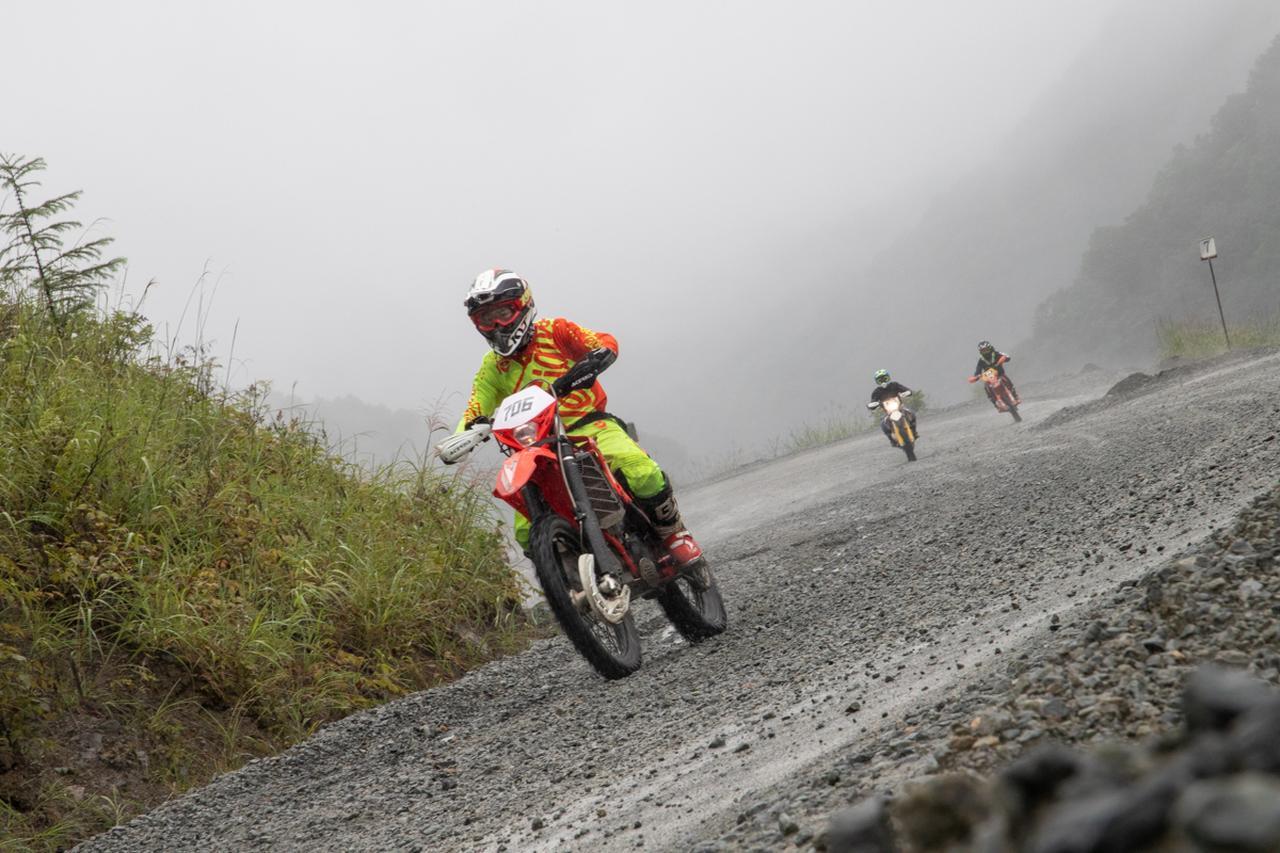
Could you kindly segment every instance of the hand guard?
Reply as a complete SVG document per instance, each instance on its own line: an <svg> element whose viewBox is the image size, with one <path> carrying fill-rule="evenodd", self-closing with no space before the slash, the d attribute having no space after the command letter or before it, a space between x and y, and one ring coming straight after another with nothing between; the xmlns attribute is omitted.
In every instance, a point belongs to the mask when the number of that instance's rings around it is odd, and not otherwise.
<svg viewBox="0 0 1280 853"><path fill-rule="evenodd" d="M554 381L551 391L555 397L559 398L592 385L600 374L616 360L616 353L604 346L591 351L563 376Z"/></svg>
<svg viewBox="0 0 1280 853"><path fill-rule="evenodd" d="M444 464L451 465L459 462L474 450L477 446L490 438L492 427L488 424L477 424L463 432L454 434L437 445L436 452Z"/></svg>

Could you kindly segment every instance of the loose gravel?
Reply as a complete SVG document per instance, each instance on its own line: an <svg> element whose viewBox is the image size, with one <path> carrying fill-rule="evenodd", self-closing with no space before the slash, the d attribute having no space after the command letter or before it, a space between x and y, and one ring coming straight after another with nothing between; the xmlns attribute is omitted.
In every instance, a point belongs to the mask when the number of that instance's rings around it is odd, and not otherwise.
<svg viewBox="0 0 1280 853"><path fill-rule="evenodd" d="M1263 852L1280 850L1280 659L1280 580L1275 561L1280 544L1280 492L1280 488L1255 502L1232 528L1207 541L1198 553L1173 560L1134 583L1125 582L1082 629L1071 631L1042 653L1009 663L1000 702L964 719L952 714L950 741L930 745L936 777L907 787L891 803L879 795L835 815L813 846L830 851L865 849L1032 851L1036 853L1214 849ZM753 841L770 840L771 827L756 826ZM1085 752L1064 745L1115 741Z"/></svg>
<svg viewBox="0 0 1280 853"><path fill-rule="evenodd" d="M730 609L731 628L721 637L690 648L650 606L640 612L647 660L639 674L619 682L602 682L558 637L451 684L339 722L281 756L259 761L83 845L84 850L309 849L717 849L811 847L820 841L830 814L873 793L893 795L905 780L946 771L981 772L1027 747L1054 713L1065 732L1077 717L1092 727L1120 719L1139 738L1163 725L1183 666L1193 639L1166 629L1163 648L1138 659L1077 644L1095 682L1056 695L1038 694L1040 662L1099 622L1105 641L1129 634L1128 649L1156 635L1109 615L1113 599L1148 595L1138 580L1222 529L1251 498L1273 488L1280 463L1274 425L1280 409L1279 357L1269 355L1169 379L1154 393L1119 399L1046 429L1026 428L1056 411L1100 396L1107 384L1053 399L1028 387L1023 427L982 408L921 421L920 462L910 465L877 434L809 452L683 493L682 501L715 562ZM1153 655L1171 660L1169 684L1152 675L1143 695L1116 689L1105 672L1109 653L1134 685ZM1042 707L1009 705L1015 680ZM971 736L967 750L952 739Z"/></svg>

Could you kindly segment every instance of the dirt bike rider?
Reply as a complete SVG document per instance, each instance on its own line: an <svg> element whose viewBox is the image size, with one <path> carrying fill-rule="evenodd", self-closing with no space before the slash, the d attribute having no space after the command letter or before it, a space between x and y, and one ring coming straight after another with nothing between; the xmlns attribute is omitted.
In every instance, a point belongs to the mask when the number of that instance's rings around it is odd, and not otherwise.
<svg viewBox="0 0 1280 853"><path fill-rule="evenodd" d="M493 269L478 274L464 303L472 322L490 346L475 377L472 392L454 436L440 444L440 456L447 465L458 461L480 443L466 434L475 424L490 423L494 412L503 399L530 385L538 383L559 398L559 413L569 434L592 437L610 467L654 525L655 532L681 567L700 559L703 551L685 527L668 478L654 460L631 438L616 417L606 413L607 396L596 378L617 359L618 345L613 336L590 330L563 318L538 319L528 282L509 270ZM517 513L514 532L517 542L528 552L530 521Z"/></svg>
<svg viewBox="0 0 1280 853"><path fill-rule="evenodd" d="M913 392L904 385L891 379L889 372L883 368L875 372L873 377L876 385L872 392L868 407L873 409L879 406L885 398L889 397L909 395ZM918 437L917 421L915 412L903 406L902 411L911 426L912 431ZM892 446L897 446L892 434L889 418L887 414L882 420L881 428Z"/></svg>
<svg viewBox="0 0 1280 853"><path fill-rule="evenodd" d="M982 373L988 369L994 369L1003 380L1014 399L1015 404L1022 403L1011 380L1005 372L1004 364L1012 359L1010 355L997 351L989 341L983 340L978 344L979 358L971 382L980 379ZM984 383L984 387L990 401L996 406L997 402L990 386Z"/></svg>

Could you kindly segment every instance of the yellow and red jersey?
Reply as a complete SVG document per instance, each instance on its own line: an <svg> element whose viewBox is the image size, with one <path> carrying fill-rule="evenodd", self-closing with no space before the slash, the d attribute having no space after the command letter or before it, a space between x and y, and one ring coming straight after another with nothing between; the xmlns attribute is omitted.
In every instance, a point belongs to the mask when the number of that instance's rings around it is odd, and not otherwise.
<svg viewBox="0 0 1280 853"><path fill-rule="evenodd" d="M474 379L472 392L458 427L459 433L478 418L491 416L503 399L528 386L537 383L548 389L555 380L564 375L591 350L604 347L618 353L618 343L612 335L590 330L563 318L536 320L532 341L519 353L505 358L491 351L487 353ZM596 382L591 387L571 393L559 401L559 412L567 425L592 413L606 411L607 397L600 383Z"/></svg>

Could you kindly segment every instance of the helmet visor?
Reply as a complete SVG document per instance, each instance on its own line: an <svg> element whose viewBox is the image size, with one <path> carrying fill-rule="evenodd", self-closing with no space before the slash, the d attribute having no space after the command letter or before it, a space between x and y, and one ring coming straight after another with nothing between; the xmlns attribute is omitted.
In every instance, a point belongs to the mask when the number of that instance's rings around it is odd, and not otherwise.
<svg viewBox="0 0 1280 853"><path fill-rule="evenodd" d="M518 300L510 300L481 306L470 315L475 327L482 332L489 332L498 327L510 325L518 319L522 311L522 306Z"/></svg>
<svg viewBox="0 0 1280 853"><path fill-rule="evenodd" d="M880 374L875 376L875 381L877 385L884 385L890 381L890 376L887 374Z"/></svg>

